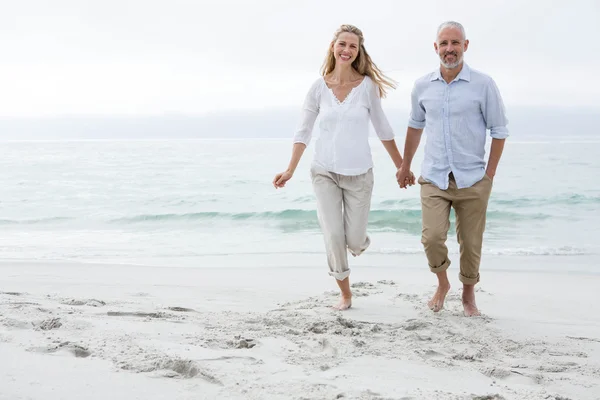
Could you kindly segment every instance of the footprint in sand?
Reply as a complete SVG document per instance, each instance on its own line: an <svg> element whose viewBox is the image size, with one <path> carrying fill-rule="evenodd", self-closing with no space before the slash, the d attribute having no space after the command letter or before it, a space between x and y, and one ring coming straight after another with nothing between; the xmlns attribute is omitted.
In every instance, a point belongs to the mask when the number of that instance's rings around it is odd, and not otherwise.
<svg viewBox="0 0 600 400"><path fill-rule="evenodd" d="M256 346L257 343L256 343L254 339L248 338L243 338L240 336L236 336L233 341L228 341L227 344L229 347L233 347L239 349L250 349Z"/></svg>
<svg viewBox="0 0 600 400"><path fill-rule="evenodd" d="M351 320L346 319L340 316L338 316L336 320L342 327L353 329L356 328L360 329L362 328L362 324L356 322Z"/></svg>
<svg viewBox="0 0 600 400"><path fill-rule="evenodd" d="M327 327L323 322L313 322L309 328L308 326L308 331L313 333L320 334L326 333L328 328Z"/></svg>
<svg viewBox="0 0 600 400"><path fill-rule="evenodd" d="M50 318L52 319L45 320L40 323L36 325L36 330L42 330L47 331L60 328L62 325L60 318Z"/></svg>
<svg viewBox="0 0 600 400"><path fill-rule="evenodd" d="M421 300L421 296L417 294L412 294L400 293L396 295L398 296L396 297L402 298L409 301L414 302L420 301Z"/></svg>
<svg viewBox="0 0 600 400"><path fill-rule="evenodd" d="M78 299L71 299L63 301L62 300L61 304L73 306L81 306L100 307L104 306L107 304L103 301L94 299L76 300Z"/></svg>
<svg viewBox="0 0 600 400"><path fill-rule="evenodd" d="M327 339L323 338L324 339L321 339L319 343L320 345L320 351L333 357L337 357L338 353L338 349L332 345L331 344Z"/></svg>
<svg viewBox="0 0 600 400"><path fill-rule="evenodd" d="M407 331L412 331L424 329L428 328L432 325L430 322L426 321L413 319L408 319L405 324L403 324L402 328Z"/></svg>
<svg viewBox="0 0 600 400"><path fill-rule="evenodd" d="M376 287L376 286L368 282L359 282L351 284L351 288L356 288L371 289L375 289Z"/></svg>
<svg viewBox="0 0 600 400"><path fill-rule="evenodd" d="M198 377L210 383L222 386L222 382L214 376L200 367L194 360L173 358L166 355L150 354L143 354L140 359L130 359L122 361L118 361L117 364L121 369L140 373L161 372L163 377L176 378L194 378Z"/></svg>
<svg viewBox="0 0 600 400"><path fill-rule="evenodd" d="M66 341L68 342L63 342L57 345L46 347L31 348L27 350L29 351L48 354L55 353L59 351L65 351L70 353L78 358L85 358L90 357L91 353L86 347L76 344Z"/></svg>
<svg viewBox="0 0 600 400"><path fill-rule="evenodd" d="M160 319L169 318L170 316L169 314L160 312L126 312L114 311L107 312L107 316L118 317L139 317L156 319Z"/></svg>
<svg viewBox="0 0 600 400"><path fill-rule="evenodd" d="M39 306L40 304L41 303L31 302L11 302L6 305L8 305L12 307L10 308L17 309L22 309L27 307L25 306Z"/></svg>
<svg viewBox="0 0 600 400"><path fill-rule="evenodd" d="M500 379L504 379L512 375L514 373L509 370L504 368L498 367L488 367L481 371L483 375L490 377Z"/></svg>
<svg viewBox="0 0 600 400"><path fill-rule="evenodd" d="M167 309L171 311L180 312L195 312L195 310L189 308L181 307L168 307Z"/></svg>

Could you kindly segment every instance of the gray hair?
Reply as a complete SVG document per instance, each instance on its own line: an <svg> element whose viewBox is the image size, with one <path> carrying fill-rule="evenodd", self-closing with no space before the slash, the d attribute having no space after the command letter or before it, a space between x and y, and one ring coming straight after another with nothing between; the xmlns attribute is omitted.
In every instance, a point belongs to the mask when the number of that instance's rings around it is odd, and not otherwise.
<svg viewBox="0 0 600 400"><path fill-rule="evenodd" d="M441 24L438 28L436 37L436 41L438 40L440 32L445 29L448 28L454 28L458 29L461 33L464 41L466 38L465 30L463 26L463 25L458 22L454 21L446 21Z"/></svg>

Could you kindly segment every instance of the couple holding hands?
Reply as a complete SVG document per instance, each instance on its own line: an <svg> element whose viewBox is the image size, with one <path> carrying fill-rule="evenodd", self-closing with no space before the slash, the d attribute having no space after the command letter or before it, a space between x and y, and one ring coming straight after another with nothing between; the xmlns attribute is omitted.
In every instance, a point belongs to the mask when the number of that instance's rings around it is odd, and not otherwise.
<svg viewBox="0 0 600 400"><path fill-rule="evenodd" d="M397 168L396 178L401 189L419 183L422 209L422 242L430 270L438 277L438 288L428 304L432 311L439 312L450 289L447 270L450 265L446 244L451 206L455 209L457 238L460 248L460 269L459 278L463 285L462 300L465 316L481 315L475 303L475 286L480 280L479 269L487 206L492 188L492 183L508 133L504 105L498 89L492 78L469 67L462 59L469 45L463 26L450 20L439 25L434 48L440 59L440 67L415 81L411 96L411 106L403 158L397 148L393 131L380 104L388 88L395 88L394 83L379 70L366 51L362 32L353 25L343 25L337 30L331 43L322 70L322 76L313 83L305 98L301 123L294 136L292 156L288 168L274 177L273 185L280 189L291 179L305 149L309 144L316 119L320 115L320 131L310 172L317 203L318 220L324 237L328 266L341 291L341 298L335 309L346 310L352 305L347 251L357 257L371 245L367 229L374 180L372 159L369 142L369 120L373 124L376 133ZM421 174L417 181L411 170L411 162L420 143L423 130L427 132ZM493 138L489 158L484 160L487 130Z"/></svg>

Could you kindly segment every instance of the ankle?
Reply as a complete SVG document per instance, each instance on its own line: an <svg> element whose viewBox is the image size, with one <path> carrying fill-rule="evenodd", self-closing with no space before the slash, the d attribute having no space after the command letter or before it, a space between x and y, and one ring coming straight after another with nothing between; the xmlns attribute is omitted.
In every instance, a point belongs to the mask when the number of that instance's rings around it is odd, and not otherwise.
<svg viewBox="0 0 600 400"><path fill-rule="evenodd" d="M444 272L437 273L438 284L439 288L446 289L450 288L450 283L448 278L447 271L442 271Z"/></svg>
<svg viewBox="0 0 600 400"><path fill-rule="evenodd" d="M438 287L442 289L448 289L450 288L450 284L449 281L444 281L446 282L440 282L438 283Z"/></svg>
<svg viewBox="0 0 600 400"><path fill-rule="evenodd" d="M342 298L345 299L351 299L352 297L352 293L350 292L346 293L342 292L341 295Z"/></svg>
<svg viewBox="0 0 600 400"><path fill-rule="evenodd" d="M462 294L463 298L466 297L472 298L475 294L474 285L463 285L463 290Z"/></svg>
<svg viewBox="0 0 600 400"><path fill-rule="evenodd" d="M475 303L475 297L474 293L468 293L463 292L462 297L462 303L465 304L470 304L474 305Z"/></svg>

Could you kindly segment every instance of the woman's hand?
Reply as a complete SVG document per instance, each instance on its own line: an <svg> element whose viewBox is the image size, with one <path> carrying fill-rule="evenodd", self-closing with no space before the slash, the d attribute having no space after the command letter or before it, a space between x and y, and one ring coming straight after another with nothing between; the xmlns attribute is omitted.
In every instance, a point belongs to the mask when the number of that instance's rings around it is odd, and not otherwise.
<svg viewBox="0 0 600 400"><path fill-rule="evenodd" d="M292 178L293 174L286 170L286 171L277 174L273 180L273 184L276 189L284 187L287 182L288 181Z"/></svg>

